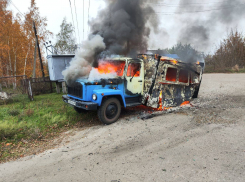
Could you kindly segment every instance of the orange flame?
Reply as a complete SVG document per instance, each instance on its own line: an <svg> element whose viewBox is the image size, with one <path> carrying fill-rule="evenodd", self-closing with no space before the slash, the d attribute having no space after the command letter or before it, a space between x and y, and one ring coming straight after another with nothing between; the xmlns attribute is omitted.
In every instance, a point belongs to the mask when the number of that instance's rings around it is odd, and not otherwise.
<svg viewBox="0 0 245 182"><path fill-rule="evenodd" d="M175 65L179 63L178 62L176 59L173 59L168 57L162 56L160 59L160 61L168 61L173 64Z"/></svg>
<svg viewBox="0 0 245 182"><path fill-rule="evenodd" d="M176 65L178 62L177 60L171 60L170 62Z"/></svg>
<svg viewBox="0 0 245 182"><path fill-rule="evenodd" d="M131 63L128 65L127 76L130 77L130 76L133 77L131 76L138 77L140 76L140 64L138 63Z"/></svg>
<svg viewBox="0 0 245 182"><path fill-rule="evenodd" d="M179 106L183 106L191 103L189 102L191 101L185 101Z"/></svg>
<svg viewBox="0 0 245 182"><path fill-rule="evenodd" d="M124 71L125 61L113 61L115 62L109 61L100 61L99 64L98 68L96 68L100 74L116 73L117 73L118 76L122 76Z"/></svg>
<svg viewBox="0 0 245 182"><path fill-rule="evenodd" d="M159 95L159 107L155 110L160 111L162 111L167 110L173 108L171 107L162 107L162 90Z"/></svg>
<svg viewBox="0 0 245 182"><path fill-rule="evenodd" d="M158 110L162 110L162 92L161 90L159 97L159 105Z"/></svg>

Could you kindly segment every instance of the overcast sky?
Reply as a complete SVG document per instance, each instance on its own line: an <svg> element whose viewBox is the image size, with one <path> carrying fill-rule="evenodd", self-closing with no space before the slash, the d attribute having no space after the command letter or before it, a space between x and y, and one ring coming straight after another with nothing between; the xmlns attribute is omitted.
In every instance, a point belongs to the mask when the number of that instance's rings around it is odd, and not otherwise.
<svg viewBox="0 0 245 182"><path fill-rule="evenodd" d="M52 32L53 32L55 36L60 30L60 26L64 17L66 17L68 22L73 23L72 18L70 4L69 0L36 0L37 7L39 7L40 15L43 17L47 17L48 21L47 23L48 23L47 29ZM84 40L83 39L83 29L84 31L84 39L86 38L89 30L88 23L87 25L88 20L88 16L89 0L84 0L84 20L83 17L83 0L71 0L71 4L73 15L74 22L76 29L77 41L79 41L79 37L80 35L80 41ZM98 10L104 7L104 3L103 0L90 0L90 3L89 18L95 18L97 14ZM31 0L12 0L13 4L24 14L28 11L28 7L30 7ZM18 11L11 3L8 8L9 9L13 10L15 14L19 12ZM77 24L75 10L74 3L75 1L77 15L78 25L79 28L77 30ZM79 36L78 37L78 32L80 33ZM83 21L84 23L84 29L83 26Z"/></svg>
<svg viewBox="0 0 245 182"><path fill-rule="evenodd" d="M192 27L194 22L198 24L198 26L208 26L204 24L205 20L210 20L212 14L220 11L210 11L199 13L173 14L173 12L180 11L178 4L184 2L191 2L191 5L200 4L204 5L202 10L219 9L220 2L224 2L226 0L215 0L217 1L209 0L198 1L192 0L159 0L157 5L153 3L155 11L160 13L158 14L160 21L160 32L156 35L152 30L149 41L149 49L167 48L176 44L184 32L182 28L188 26L189 20L192 21ZM47 29L56 35L60 29L60 25L64 17L66 17L68 21L72 23L72 18L69 0L36 0L37 6L38 6L42 17L47 17L48 21L48 25ZM208 25L216 28L209 30L209 42L207 46L203 46L201 40L193 40L199 44L195 47L201 49L206 52L211 52L226 35L231 28L241 31L245 29L245 19L241 14L241 18L237 18L230 23L223 24L219 20ZM89 31L88 23L88 8L89 0L84 0L84 13L83 11L83 0L75 0L79 28L77 29L76 15L75 13L74 0L71 0L74 22L76 29L77 41L79 41L78 30L80 37L80 41L86 39ZM105 6L103 0L90 0L90 11L89 15L90 19L97 17L97 12ZM26 13L30 4L30 0L11 0L22 13ZM16 13L18 12L12 4L8 7ZM171 5L162 5L163 2ZM242 4L244 0L239 0ZM55 40L55 35L54 38L50 40ZM85 18L83 20L83 13ZM226 14L222 15L226 17ZM82 26L84 21L84 27Z"/></svg>

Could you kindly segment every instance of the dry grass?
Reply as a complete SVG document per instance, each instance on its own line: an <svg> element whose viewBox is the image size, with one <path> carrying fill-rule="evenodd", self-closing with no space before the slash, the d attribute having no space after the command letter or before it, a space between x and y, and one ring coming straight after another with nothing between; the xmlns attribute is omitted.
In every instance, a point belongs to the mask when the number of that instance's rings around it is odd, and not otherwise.
<svg viewBox="0 0 245 182"><path fill-rule="evenodd" d="M239 65L237 63L236 65L232 67L232 71L237 72L239 72Z"/></svg>
<svg viewBox="0 0 245 182"><path fill-rule="evenodd" d="M29 108L26 112L26 115L29 117L33 115L34 114L34 110Z"/></svg>

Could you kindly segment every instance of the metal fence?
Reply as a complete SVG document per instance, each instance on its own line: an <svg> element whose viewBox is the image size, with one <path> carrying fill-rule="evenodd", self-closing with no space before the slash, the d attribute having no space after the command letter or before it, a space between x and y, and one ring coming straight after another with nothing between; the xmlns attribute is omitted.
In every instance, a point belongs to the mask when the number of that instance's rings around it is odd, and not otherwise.
<svg viewBox="0 0 245 182"><path fill-rule="evenodd" d="M52 93L54 88L53 86L53 82L51 81L49 77L46 77L42 78L35 78L23 79L23 82L24 88L28 89L26 91L28 94L30 99L33 100L33 96L36 95L48 93Z"/></svg>
<svg viewBox="0 0 245 182"><path fill-rule="evenodd" d="M0 77L0 101L4 101L9 100L21 94L28 94L27 89L28 89L28 85L26 84L24 85L22 80L27 78L27 76L25 75L19 75L17 76L8 76Z"/></svg>
<svg viewBox="0 0 245 182"><path fill-rule="evenodd" d="M39 78L29 78L28 79L26 75L20 75L16 76L12 76L0 77L0 99L2 100L6 100L11 98L20 94L27 94L30 100L33 100L35 95L43 94L48 93L52 93L54 88L53 83L50 79L49 77Z"/></svg>

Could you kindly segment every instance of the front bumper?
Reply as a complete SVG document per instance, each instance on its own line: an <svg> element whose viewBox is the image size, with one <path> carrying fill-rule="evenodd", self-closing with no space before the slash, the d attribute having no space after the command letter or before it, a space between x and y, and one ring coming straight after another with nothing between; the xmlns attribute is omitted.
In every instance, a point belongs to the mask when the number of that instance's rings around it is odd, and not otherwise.
<svg viewBox="0 0 245 182"><path fill-rule="evenodd" d="M71 98L66 95L63 95L62 98L64 102L76 107L86 110L97 110L98 105L97 103L89 102L79 101L75 99Z"/></svg>

